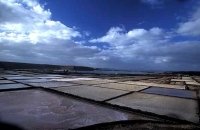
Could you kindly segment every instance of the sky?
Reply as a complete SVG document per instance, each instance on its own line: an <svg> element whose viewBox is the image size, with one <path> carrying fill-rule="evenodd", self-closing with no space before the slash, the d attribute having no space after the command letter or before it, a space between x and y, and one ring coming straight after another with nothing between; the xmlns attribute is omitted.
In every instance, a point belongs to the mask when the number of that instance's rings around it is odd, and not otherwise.
<svg viewBox="0 0 200 130"><path fill-rule="evenodd" d="M100 68L108 68L128 70L147 71L153 70L172 71L200 71L200 0L0 0L0 61L20 62L45 64L66 65L79 65Z"/></svg>

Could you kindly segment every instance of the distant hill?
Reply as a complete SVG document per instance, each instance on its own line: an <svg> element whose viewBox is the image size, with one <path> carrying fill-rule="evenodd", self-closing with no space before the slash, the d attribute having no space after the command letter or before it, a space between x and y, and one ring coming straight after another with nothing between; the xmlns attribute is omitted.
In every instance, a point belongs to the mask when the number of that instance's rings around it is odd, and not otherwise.
<svg viewBox="0 0 200 130"><path fill-rule="evenodd" d="M26 63L10 62L0 61L0 68L11 70L14 69L45 69L60 70L80 70L89 71L94 70L94 68L82 66L66 66L56 65L42 64L38 64Z"/></svg>

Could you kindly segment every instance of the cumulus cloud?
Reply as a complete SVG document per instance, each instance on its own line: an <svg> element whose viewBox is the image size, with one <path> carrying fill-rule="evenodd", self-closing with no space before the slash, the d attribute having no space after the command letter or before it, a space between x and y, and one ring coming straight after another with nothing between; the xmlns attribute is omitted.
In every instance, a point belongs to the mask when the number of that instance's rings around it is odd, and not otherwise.
<svg viewBox="0 0 200 130"><path fill-rule="evenodd" d="M122 27L111 27L104 36L97 38L90 39L89 41L85 38L91 34L89 31L81 31L82 33L75 27L68 27L59 21L55 21L50 18L52 14L50 10L45 8L41 4L34 0L0 0L0 60L22 62L55 64L68 65L83 65L95 67L143 70L200 70L200 41L188 41L176 42L172 40L176 35L172 32L162 28L154 27L149 29L139 28L135 28L127 31ZM185 35L199 36L198 28L199 14L199 8L186 23L181 23L177 32L184 36ZM102 49L95 46L86 46L87 42L94 43L94 45L101 44L103 43L106 47Z"/></svg>
<svg viewBox="0 0 200 130"><path fill-rule="evenodd" d="M106 34L106 35L100 38L95 39L91 39L90 42L94 43L99 42L104 42L108 43L112 46L130 45L139 43L143 43L158 40L162 40L160 39L167 36L165 35L163 29L155 27L150 29L151 30L146 30L141 28L137 29L134 29L127 32L122 28L118 27L112 27Z"/></svg>
<svg viewBox="0 0 200 130"><path fill-rule="evenodd" d="M90 42L95 43L100 42L98 43L104 42L110 45L110 48L99 53L99 57L105 57L100 60L109 67L109 63L113 65L111 62L117 63L118 67L122 67L134 69L139 69L146 70L147 68L162 70L167 69L182 70L186 69L191 70L199 69L200 63L200 58L198 57L200 48L200 42L198 41L173 42L170 40L175 36L168 32L163 29L155 27L148 30L142 29L133 29L127 32L126 32L121 28L117 27L113 27L107 32L105 36L95 39L91 39ZM118 64L123 62L123 65Z"/></svg>
<svg viewBox="0 0 200 130"><path fill-rule="evenodd" d="M199 59L200 51L200 41L195 41L189 40L178 42L173 41L173 38L176 38L176 32L169 30L170 31L160 28L156 27L150 28L152 29L147 30L143 28L138 28L127 31L122 28L118 27L111 27L105 35L99 38L91 39L90 42L99 44L103 43L107 43L110 47L103 51L99 53L99 57L105 57L97 59L102 62L108 66L111 65L117 64L119 68L127 68L143 70L149 69L166 70L200 70L200 57ZM200 19L200 9L197 9L192 15L186 23L180 23L180 25L177 32L184 37L185 35L190 36L199 36L200 32L199 17Z"/></svg>
<svg viewBox="0 0 200 130"><path fill-rule="evenodd" d="M197 9L197 10L193 13L192 14L188 21L187 22L183 22L179 24L179 27L177 31L178 33L184 36L200 36L200 7L198 8Z"/></svg>
<svg viewBox="0 0 200 130"><path fill-rule="evenodd" d="M51 38L64 39L70 40L71 38L76 37L81 37L81 34L73 28L68 27L63 24L59 21L55 21L51 20L51 14L50 10L45 10L40 4L35 1L29 0L19 0L21 1L15 0L1 0L0 3L1 20L0 21L0 30L1 40L10 40L20 42L24 42L24 41L33 43L35 44L39 42L44 42L48 43L51 39Z"/></svg>
<svg viewBox="0 0 200 130"><path fill-rule="evenodd" d="M50 10L45 10L41 4L34 0L1 0L0 3L0 60L8 61L25 62L38 63L65 64L82 64L76 61L77 58L87 58L91 57L100 51L97 47L91 46L82 46L83 41L74 41L73 38L82 37L82 34L73 27L68 27L59 21L55 21L50 18L52 14ZM84 34L89 36L89 31Z"/></svg>

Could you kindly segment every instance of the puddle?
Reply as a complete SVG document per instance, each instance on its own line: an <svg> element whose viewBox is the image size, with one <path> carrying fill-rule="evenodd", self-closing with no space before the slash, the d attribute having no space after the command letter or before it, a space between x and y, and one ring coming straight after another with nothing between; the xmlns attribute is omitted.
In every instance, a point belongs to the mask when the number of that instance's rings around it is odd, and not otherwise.
<svg viewBox="0 0 200 130"><path fill-rule="evenodd" d="M197 98L196 96L196 92L194 91L185 90L175 89L161 88L151 87L153 88L146 89L140 92L155 94L159 94L169 96L173 96L185 98Z"/></svg>

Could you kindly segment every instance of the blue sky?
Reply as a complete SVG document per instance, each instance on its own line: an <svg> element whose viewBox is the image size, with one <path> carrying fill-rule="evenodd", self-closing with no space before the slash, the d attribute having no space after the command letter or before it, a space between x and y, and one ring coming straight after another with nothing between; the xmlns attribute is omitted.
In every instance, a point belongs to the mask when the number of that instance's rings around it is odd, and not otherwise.
<svg viewBox="0 0 200 130"><path fill-rule="evenodd" d="M196 0L0 0L0 60L5 61L9 61L35 63L41 63L67 65L81 65L93 67L113 68L118 69L147 70L200 70L200 2Z"/></svg>
<svg viewBox="0 0 200 130"><path fill-rule="evenodd" d="M110 27L117 26L124 26L126 30L130 30L134 28L142 28L149 29L155 26L166 29L172 29L178 27L177 22L183 20L187 18L190 12L194 10L196 2L188 0L183 1L179 0L163 0L163 3L153 4L146 2L140 2L143 0L64 0L58 1L52 0L46 1L48 0L40 0L41 3L46 3L45 9L51 9L52 15L52 19L57 21L61 21L62 23L71 27L75 26L81 30L87 30L91 32L91 37L100 37L106 33ZM194 7L193 10L189 7Z"/></svg>

